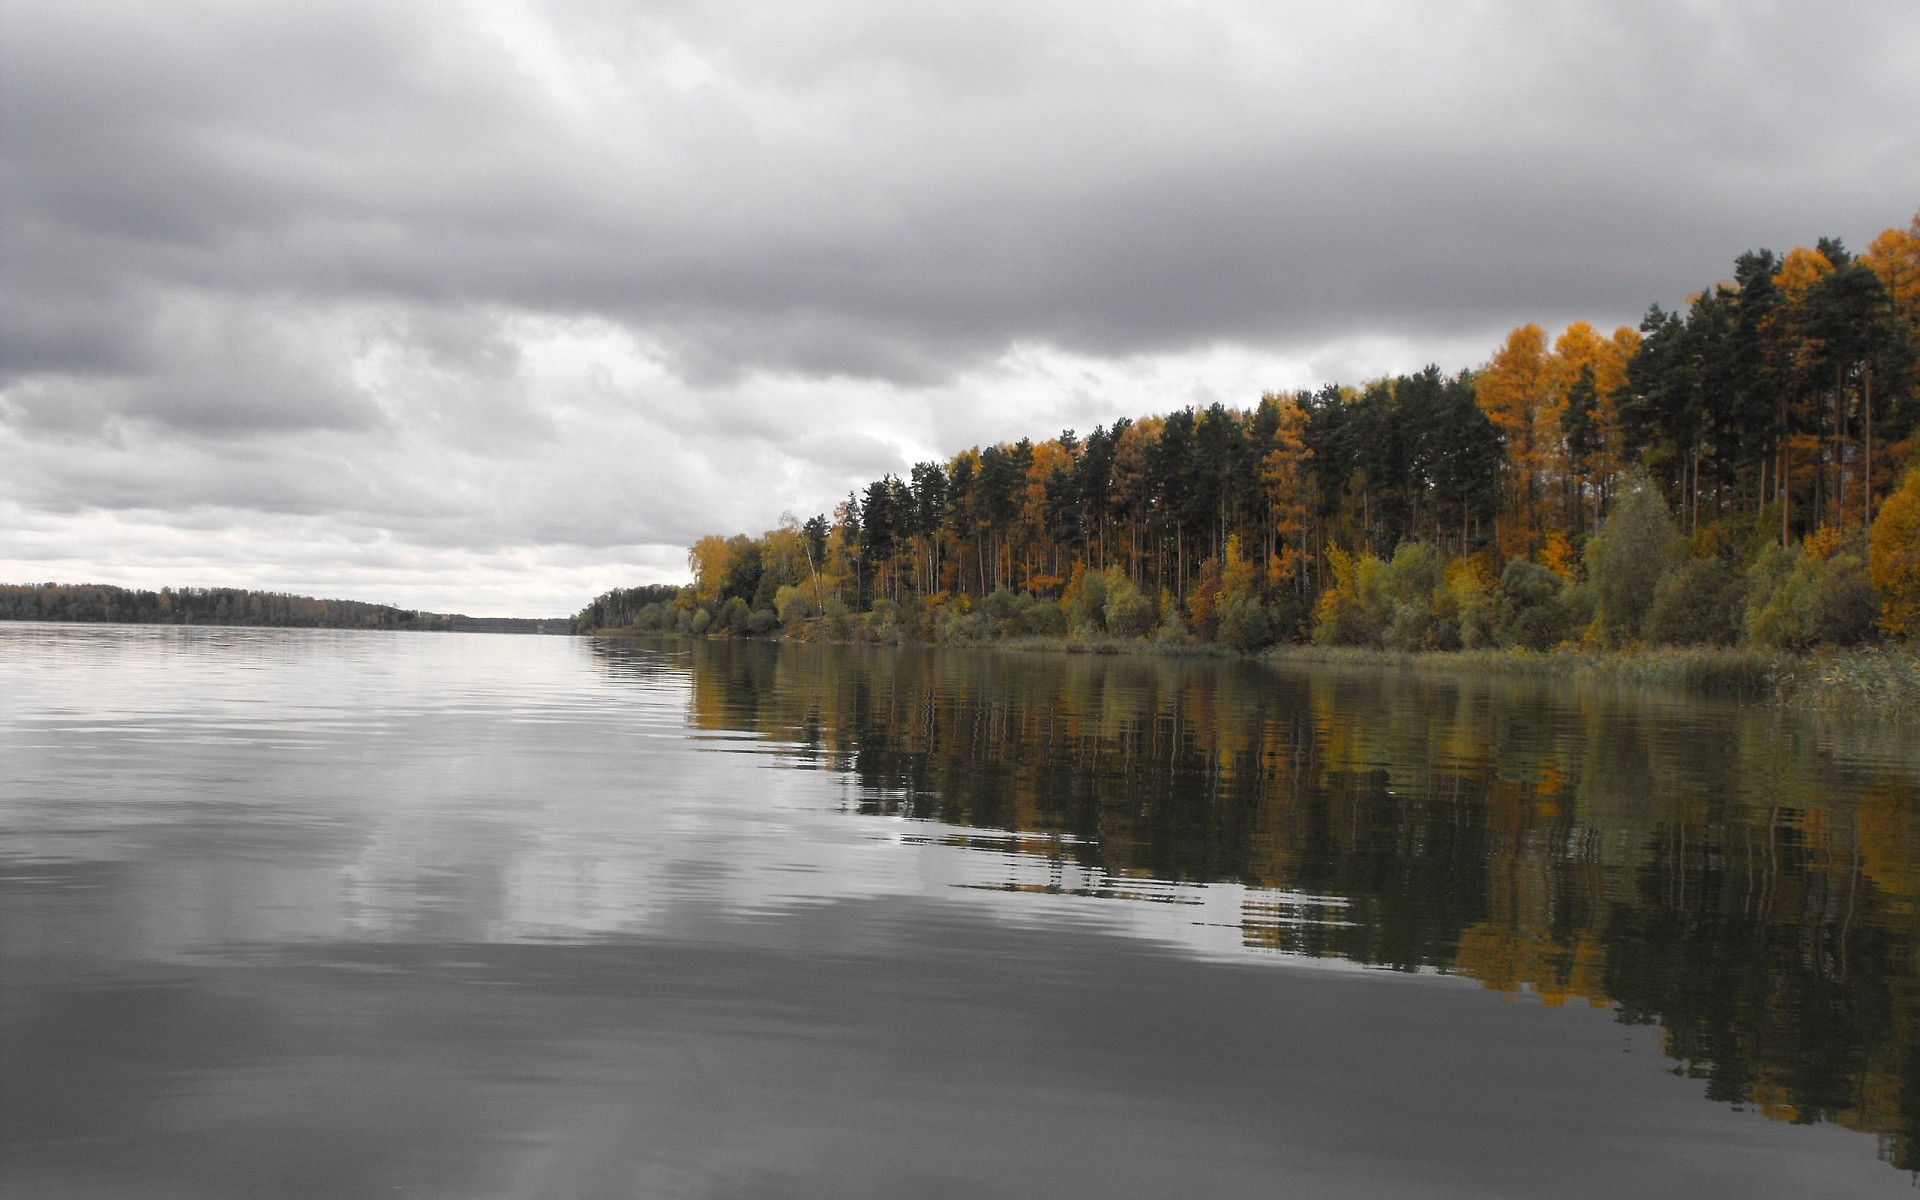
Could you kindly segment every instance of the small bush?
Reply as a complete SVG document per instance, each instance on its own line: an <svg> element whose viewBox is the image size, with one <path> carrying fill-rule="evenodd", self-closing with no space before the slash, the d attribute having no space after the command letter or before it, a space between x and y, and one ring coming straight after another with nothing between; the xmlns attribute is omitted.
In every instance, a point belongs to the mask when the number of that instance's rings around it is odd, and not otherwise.
<svg viewBox="0 0 1920 1200"><path fill-rule="evenodd" d="M1432 623L1430 636L1432 648L1440 650L1457 650L1463 647L1460 600L1451 588L1444 585L1435 589L1432 597L1430 611Z"/></svg>
<svg viewBox="0 0 1920 1200"><path fill-rule="evenodd" d="M1219 609L1217 640L1238 651L1250 652L1272 643L1272 626L1264 605L1255 596L1248 594L1236 594L1228 596Z"/></svg>
<svg viewBox="0 0 1920 1200"><path fill-rule="evenodd" d="M1858 555L1823 553L1826 548L1818 543L1785 551L1771 545L1750 572L1745 626L1748 639L1755 645L1799 651L1820 644L1848 646L1870 639L1876 629L1880 606Z"/></svg>
<svg viewBox="0 0 1920 1200"><path fill-rule="evenodd" d="M1601 533L1588 542L1585 557L1598 621L1614 640L1624 642L1641 637L1657 584L1678 554L1679 536L1657 490L1643 479L1631 483L1616 503Z"/></svg>
<svg viewBox="0 0 1920 1200"><path fill-rule="evenodd" d="M775 610L781 624L788 624L815 615L818 610L818 598L820 590L817 584L809 583L795 585L785 585L778 588L775 597Z"/></svg>
<svg viewBox="0 0 1920 1200"><path fill-rule="evenodd" d="M1880 604L1865 570L1865 564L1858 556L1849 554L1829 559L1821 580L1813 625L1816 643L1843 647L1858 645L1872 640L1879 625Z"/></svg>
<svg viewBox="0 0 1920 1200"><path fill-rule="evenodd" d="M1315 611L1314 643L1325 645L1379 645L1384 622L1378 603L1378 578L1385 565L1376 557L1364 553L1356 555L1337 548L1328 550L1328 560L1334 572L1334 583L1323 592Z"/></svg>
<svg viewBox="0 0 1920 1200"><path fill-rule="evenodd" d="M676 628L679 614L667 603L655 602L643 606L636 614L632 623L634 629L644 631L670 631Z"/></svg>
<svg viewBox="0 0 1920 1200"><path fill-rule="evenodd" d="M993 636L994 626L990 617L980 608L962 612L957 606L947 609L937 625L937 635L941 641L964 644L986 641Z"/></svg>
<svg viewBox="0 0 1920 1200"><path fill-rule="evenodd" d="M745 601L738 595L729 599L714 616L709 632L745 631L748 624L750 611Z"/></svg>
<svg viewBox="0 0 1920 1200"><path fill-rule="evenodd" d="M1562 602L1563 581L1548 568L1517 559L1508 563L1502 574L1495 596L1498 608L1495 636L1501 647L1546 650L1566 639L1576 627L1577 615Z"/></svg>
<svg viewBox="0 0 1920 1200"><path fill-rule="evenodd" d="M1084 564L1076 563L1071 580L1062 601L1061 607L1069 629L1076 634L1096 634L1106 630L1105 610L1109 595L1107 573L1086 571Z"/></svg>
<svg viewBox="0 0 1920 1200"><path fill-rule="evenodd" d="M884 644L900 645L908 639L907 625L911 623L911 618L891 599L883 597L876 600L868 612L855 620L853 625L856 637L860 640Z"/></svg>
<svg viewBox="0 0 1920 1200"><path fill-rule="evenodd" d="M1596 609L1596 596L1590 584L1586 581L1569 583L1563 581L1559 604L1561 621L1563 626L1562 641L1578 642L1585 631L1593 626Z"/></svg>
<svg viewBox="0 0 1920 1200"><path fill-rule="evenodd" d="M1438 638L1431 593L1425 596L1412 598L1394 606L1392 620L1383 634L1385 646L1396 650L1413 651L1436 647Z"/></svg>
<svg viewBox="0 0 1920 1200"><path fill-rule="evenodd" d="M1655 589L1645 624L1646 639L1656 644L1680 646L1704 645L1731 646L1739 637L1745 590L1739 577L1719 558L1686 563L1663 576Z"/></svg>
<svg viewBox="0 0 1920 1200"><path fill-rule="evenodd" d="M1162 588L1161 599L1162 620L1151 636L1154 642L1164 644L1189 644L1194 639L1183 621L1168 589Z"/></svg>
<svg viewBox="0 0 1920 1200"><path fill-rule="evenodd" d="M1432 545L1414 542L1400 545L1389 562L1378 573L1374 596L1366 598L1386 645L1390 648L1409 651L1430 648L1435 644L1434 596L1442 577L1438 552Z"/></svg>
<svg viewBox="0 0 1920 1200"><path fill-rule="evenodd" d="M772 631L779 621L774 610L770 608L751 609L747 619L746 630L750 635L762 636Z"/></svg>
<svg viewBox="0 0 1920 1200"><path fill-rule="evenodd" d="M1106 585L1107 597L1104 609L1105 626L1111 635L1118 638L1143 638L1153 630L1157 616L1153 602L1116 569L1110 569Z"/></svg>
<svg viewBox="0 0 1920 1200"><path fill-rule="evenodd" d="M823 607L823 612L830 635L836 638L846 638L851 630L851 611L842 598L835 595L827 598Z"/></svg>
<svg viewBox="0 0 1920 1200"><path fill-rule="evenodd" d="M1004 623L1014 616L1017 606L1017 598L1013 592L1003 585L997 588L982 600L979 607L995 623Z"/></svg>
<svg viewBox="0 0 1920 1200"><path fill-rule="evenodd" d="M1494 628L1498 618L1487 561L1479 556L1454 559L1443 572L1443 583L1434 596L1435 643L1438 648L1480 649L1495 645Z"/></svg>
<svg viewBox="0 0 1920 1200"><path fill-rule="evenodd" d="M1187 605L1186 626L1201 640L1211 641L1216 637L1220 604L1225 592L1222 564L1217 557L1210 556L1202 564L1196 580L1190 588L1186 598Z"/></svg>
<svg viewBox="0 0 1920 1200"><path fill-rule="evenodd" d="M1296 641L1306 640L1310 636L1312 611L1305 597L1290 587L1275 595L1269 606L1269 614L1275 640Z"/></svg>
<svg viewBox="0 0 1920 1200"><path fill-rule="evenodd" d="M1009 633L1021 635L1060 636L1067 632L1067 622L1060 605L1053 601L1036 596L1031 593L1021 593L1015 600L1012 612L1007 622Z"/></svg>

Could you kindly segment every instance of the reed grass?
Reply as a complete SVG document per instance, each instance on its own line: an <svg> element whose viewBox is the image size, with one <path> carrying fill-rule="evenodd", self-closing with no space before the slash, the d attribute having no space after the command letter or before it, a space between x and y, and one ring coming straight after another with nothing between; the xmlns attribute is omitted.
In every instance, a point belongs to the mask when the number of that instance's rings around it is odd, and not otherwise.
<svg viewBox="0 0 1920 1200"><path fill-rule="evenodd" d="M1558 650L1542 652L1488 649L1453 652L1406 652L1344 647L1284 646L1267 651L1264 657L1274 663L1363 665L1452 674L1551 677L1679 689L1695 693L1798 708L1814 708L1896 719L1920 719L1920 651L1901 648L1830 649L1804 654L1742 648L1645 648L1605 652Z"/></svg>
<svg viewBox="0 0 1920 1200"><path fill-rule="evenodd" d="M1411 652L1369 648L1284 644L1251 657L1273 665L1324 665L1404 670L1458 676L1555 678L1677 690L1747 702L1904 721L1920 721L1920 648L1884 647L1820 650L1804 654L1744 648L1639 648L1615 651L1491 649ZM1188 658L1245 658L1225 646L1204 642L1069 636L1026 635L973 641L953 640L931 643L885 639L879 644L934 645L962 649ZM832 639L822 627L796 630L774 640L875 642L872 638ZM605 630L604 635L632 634L632 630Z"/></svg>

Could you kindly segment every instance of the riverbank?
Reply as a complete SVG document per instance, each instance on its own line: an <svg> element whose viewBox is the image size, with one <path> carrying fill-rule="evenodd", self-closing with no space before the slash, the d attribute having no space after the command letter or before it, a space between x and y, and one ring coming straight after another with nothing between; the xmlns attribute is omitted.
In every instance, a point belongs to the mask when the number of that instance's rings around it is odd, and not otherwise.
<svg viewBox="0 0 1920 1200"><path fill-rule="evenodd" d="M944 647L1051 653L1242 659L1280 666L1323 665L1398 670L1432 674L1576 679L1630 686L1665 687L1748 702L1920 722L1920 649L1887 647L1795 653L1739 648L1644 648L1616 651L1493 649L1407 652L1367 648L1284 644L1247 655L1218 644L1193 641L1067 636L1019 636L999 639L939 642ZM834 638L821 628L804 628L772 640L875 644L872 638ZM601 629L596 636L636 636L632 629ZM885 641L880 644L921 644Z"/></svg>
<svg viewBox="0 0 1920 1200"><path fill-rule="evenodd" d="M1498 650L1411 652L1307 646L1283 646L1262 653L1261 658L1278 663L1371 666L1435 673L1571 678L1635 686L1673 687L1697 693L1798 708L1815 708L1866 716L1920 719L1920 653L1903 649L1832 650L1801 654L1734 648L1649 648L1616 652Z"/></svg>

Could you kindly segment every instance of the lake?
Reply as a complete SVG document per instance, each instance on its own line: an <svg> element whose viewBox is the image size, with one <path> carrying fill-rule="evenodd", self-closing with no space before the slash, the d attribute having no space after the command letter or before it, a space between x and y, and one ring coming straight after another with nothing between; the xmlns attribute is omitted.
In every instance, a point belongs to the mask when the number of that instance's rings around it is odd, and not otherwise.
<svg viewBox="0 0 1920 1200"><path fill-rule="evenodd" d="M436 634L18 624L0 629L0 1194L24 1197L1850 1196L1907 1193L1920 1163L1920 751L1912 730L1591 685L1143 657Z"/></svg>

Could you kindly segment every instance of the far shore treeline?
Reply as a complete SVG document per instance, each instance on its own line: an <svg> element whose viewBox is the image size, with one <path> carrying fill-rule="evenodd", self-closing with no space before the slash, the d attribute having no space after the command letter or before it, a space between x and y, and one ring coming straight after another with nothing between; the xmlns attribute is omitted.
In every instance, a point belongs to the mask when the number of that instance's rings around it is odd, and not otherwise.
<svg viewBox="0 0 1920 1200"><path fill-rule="evenodd" d="M1920 637L1920 229L1919 214L1855 254L1833 238L1785 254L1751 251L1676 312L1652 306L1638 326L1606 334L1577 322L1553 338L1533 323L1514 330L1483 367L1448 376L1436 368L1359 385L1262 396L1251 408L1193 407L1046 439L976 447L875 481L824 516L786 521L761 536L705 536L690 549L692 585L608 592L574 619L576 630L627 628L695 634L969 642L1007 636L1218 642L1243 651L1286 640L1410 649L1748 645L1790 650Z"/></svg>
<svg viewBox="0 0 1920 1200"><path fill-rule="evenodd" d="M227 588L164 588L156 592L108 585L50 583L0 586L0 620L157 624L179 624L522 633L566 633L570 623L565 619L480 618L420 611L350 600L318 599L281 593Z"/></svg>

